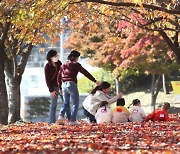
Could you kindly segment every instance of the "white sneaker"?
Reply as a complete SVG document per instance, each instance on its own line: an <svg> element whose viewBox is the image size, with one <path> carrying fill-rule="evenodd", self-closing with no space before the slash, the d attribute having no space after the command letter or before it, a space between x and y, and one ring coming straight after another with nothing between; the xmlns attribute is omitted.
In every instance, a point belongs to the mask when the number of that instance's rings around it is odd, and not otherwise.
<svg viewBox="0 0 180 154"><path fill-rule="evenodd" d="M60 115L59 114L58 120L55 122L58 124L63 124L64 122L64 117L63 117Z"/></svg>
<svg viewBox="0 0 180 154"><path fill-rule="evenodd" d="M85 123L91 124L91 122L89 118L88 117L81 120L85 122L87 122Z"/></svg>
<svg viewBox="0 0 180 154"><path fill-rule="evenodd" d="M77 121L72 121L74 122L69 122L69 125L79 125L79 122Z"/></svg>

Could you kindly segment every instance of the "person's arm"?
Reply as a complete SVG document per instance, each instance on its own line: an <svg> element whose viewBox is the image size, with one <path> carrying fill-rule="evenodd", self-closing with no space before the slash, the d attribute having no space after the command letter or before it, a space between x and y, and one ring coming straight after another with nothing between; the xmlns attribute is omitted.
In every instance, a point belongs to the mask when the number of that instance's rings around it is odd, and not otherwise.
<svg viewBox="0 0 180 154"><path fill-rule="evenodd" d="M84 68L83 68L81 64L77 63L78 68L79 72L80 72L90 80L96 83L97 82L96 79ZM99 83L97 83L97 84L98 84Z"/></svg>
<svg viewBox="0 0 180 154"><path fill-rule="evenodd" d="M49 92L53 92L54 90L54 89L51 83L51 76L49 74L49 69L50 69L47 63L44 69L45 77L45 78L47 86L49 90Z"/></svg>
<svg viewBox="0 0 180 154"><path fill-rule="evenodd" d="M155 115L155 111L153 112L147 116L146 115L145 121L153 120L153 119Z"/></svg>
<svg viewBox="0 0 180 154"><path fill-rule="evenodd" d="M61 72L62 74L62 69L61 67L58 73L57 79L57 83L60 90L62 90L61 86L62 82L62 77Z"/></svg>
<svg viewBox="0 0 180 154"><path fill-rule="evenodd" d="M101 92L103 93L101 93L97 96L98 98L98 100L103 101L107 101L109 105L117 101L117 99L122 97L122 95L120 92L118 95L111 98L108 98L105 93Z"/></svg>

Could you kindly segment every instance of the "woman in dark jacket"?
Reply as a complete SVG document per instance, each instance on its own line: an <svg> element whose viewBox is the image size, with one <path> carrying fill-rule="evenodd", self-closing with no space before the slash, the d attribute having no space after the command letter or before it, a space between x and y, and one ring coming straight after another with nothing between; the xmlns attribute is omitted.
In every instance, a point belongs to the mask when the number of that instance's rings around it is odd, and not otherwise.
<svg viewBox="0 0 180 154"><path fill-rule="evenodd" d="M59 90L57 82L57 76L59 71L62 64L61 61L58 60L58 56L56 51L54 50L50 50L47 54L47 55L46 59L47 57L48 62L45 66L44 70L45 72L45 77L47 86L51 95L51 103L49 117L49 123L55 123L56 119L56 111L57 101L59 93Z"/></svg>

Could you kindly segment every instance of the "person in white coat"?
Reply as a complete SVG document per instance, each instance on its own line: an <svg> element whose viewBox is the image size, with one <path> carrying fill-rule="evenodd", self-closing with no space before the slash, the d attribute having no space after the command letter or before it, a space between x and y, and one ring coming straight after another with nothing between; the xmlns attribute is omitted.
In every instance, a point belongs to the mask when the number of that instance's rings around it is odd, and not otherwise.
<svg viewBox="0 0 180 154"><path fill-rule="evenodd" d="M97 124L110 123L111 123L112 117L112 110L109 108L108 103L107 101L102 101L100 105L100 107L97 111L95 115L95 117Z"/></svg>
<svg viewBox="0 0 180 154"><path fill-rule="evenodd" d="M141 108L141 103L139 99L134 99L132 103L133 103L133 107L130 109L130 113L129 120L132 122L143 122L145 119L146 115L142 107Z"/></svg>
<svg viewBox="0 0 180 154"><path fill-rule="evenodd" d="M104 81L98 86L96 86L86 98L83 102L83 105L84 115L89 118L90 122L92 123L96 123L95 114L99 108L100 107L100 103L103 101L107 101L109 105L117 101L117 99L122 97L122 95L120 92L117 96L111 97L108 95L110 91L110 85L111 87L110 83L109 83L105 81Z"/></svg>

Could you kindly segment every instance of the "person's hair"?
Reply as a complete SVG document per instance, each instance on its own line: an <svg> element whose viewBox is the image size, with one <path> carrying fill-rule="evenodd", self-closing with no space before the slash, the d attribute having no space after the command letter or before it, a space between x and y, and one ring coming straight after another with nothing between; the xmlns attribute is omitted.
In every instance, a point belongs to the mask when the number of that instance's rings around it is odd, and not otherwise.
<svg viewBox="0 0 180 154"><path fill-rule="evenodd" d="M108 102L106 101L101 101L100 106L101 107L108 105Z"/></svg>
<svg viewBox="0 0 180 154"><path fill-rule="evenodd" d="M79 58L80 54L78 51L74 50L72 50L67 59L71 61L74 61L78 56Z"/></svg>
<svg viewBox="0 0 180 154"><path fill-rule="evenodd" d="M58 52L54 50L50 50L47 54L46 59L49 61L51 61L51 58L55 56L57 53Z"/></svg>
<svg viewBox="0 0 180 154"><path fill-rule="evenodd" d="M123 98L119 98L118 100L117 98L116 106L124 106L125 104L125 99Z"/></svg>
<svg viewBox="0 0 180 154"><path fill-rule="evenodd" d="M164 102L163 109L167 110L170 109L170 104L168 102Z"/></svg>
<svg viewBox="0 0 180 154"><path fill-rule="evenodd" d="M102 81L100 85L95 87L90 93L93 95L95 94L97 90L101 90L101 92L103 88L104 89L110 88L111 85L109 85L111 84L105 81L103 81L103 83Z"/></svg>
<svg viewBox="0 0 180 154"><path fill-rule="evenodd" d="M133 106L138 104L139 102L140 104L140 100L138 99L134 99L132 103L133 105Z"/></svg>

